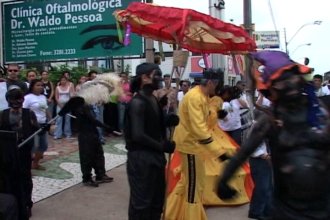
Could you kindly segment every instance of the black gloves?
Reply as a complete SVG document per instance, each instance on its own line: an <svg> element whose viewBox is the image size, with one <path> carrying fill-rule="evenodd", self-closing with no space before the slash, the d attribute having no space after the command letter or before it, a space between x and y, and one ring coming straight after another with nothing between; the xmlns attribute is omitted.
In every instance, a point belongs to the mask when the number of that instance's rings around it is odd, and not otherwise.
<svg viewBox="0 0 330 220"><path fill-rule="evenodd" d="M40 127L41 131L37 134L40 136L44 135L45 134L50 130L51 124L47 123L48 124L41 124Z"/></svg>
<svg viewBox="0 0 330 220"><path fill-rule="evenodd" d="M163 151L166 153L173 153L175 149L176 144L175 143L174 141L165 141L163 145Z"/></svg>
<svg viewBox="0 0 330 220"><path fill-rule="evenodd" d="M165 127L174 127L178 125L179 123L179 118L176 114L172 113L171 113L167 115L166 115L164 120L165 124Z"/></svg>
<svg viewBox="0 0 330 220"><path fill-rule="evenodd" d="M220 162L226 161L227 160L231 158L232 157L228 156L226 153L220 156L219 157Z"/></svg>
<svg viewBox="0 0 330 220"><path fill-rule="evenodd" d="M218 184L217 193L218 197L223 200L230 199L232 199L237 193L237 191L229 186L228 184L221 181Z"/></svg>
<svg viewBox="0 0 330 220"><path fill-rule="evenodd" d="M46 123L48 124L44 124L40 127L42 130L42 132L48 132L50 130L51 124Z"/></svg>
<svg viewBox="0 0 330 220"><path fill-rule="evenodd" d="M219 110L218 113L218 118L220 119L224 119L228 114L228 112L227 111L222 109L223 110Z"/></svg>
<svg viewBox="0 0 330 220"><path fill-rule="evenodd" d="M114 131L114 128L106 124L104 124L104 127L103 127L106 132L111 133Z"/></svg>
<svg viewBox="0 0 330 220"><path fill-rule="evenodd" d="M162 96L159 100L159 103L162 108L166 106L167 106L168 102L168 97L166 95Z"/></svg>

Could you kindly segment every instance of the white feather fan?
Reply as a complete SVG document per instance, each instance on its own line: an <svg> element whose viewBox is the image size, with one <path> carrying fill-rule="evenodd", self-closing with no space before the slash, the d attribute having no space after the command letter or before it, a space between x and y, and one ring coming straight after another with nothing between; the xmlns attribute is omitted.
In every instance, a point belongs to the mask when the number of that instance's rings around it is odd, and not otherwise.
<svg viewBox="0 0 330 220"><path fill-rule="evenodd" d="M104 104L109 102L111 96L119 96L123 93L120 81L121 80L117 73L103 73L105 74L100 74L94 79L83 84L81 88L77 94L77 96L84 98L86 103L91 105L98 104Z"/></svg>

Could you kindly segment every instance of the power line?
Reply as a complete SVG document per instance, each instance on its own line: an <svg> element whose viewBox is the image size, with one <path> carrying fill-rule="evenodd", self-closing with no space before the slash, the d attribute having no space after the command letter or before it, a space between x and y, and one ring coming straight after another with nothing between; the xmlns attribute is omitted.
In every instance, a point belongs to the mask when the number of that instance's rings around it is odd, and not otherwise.
<svg viewBox="0 0 330 220"><path fill-rule="evenodd" d="M277 31L277 27L274 15L272 6L271 1L272 0L268 0L269 11L270 11L271 16L275 31Z"/></svg>
<svg viewBox="0 0 330 220"><path fill-rule="evenodd" d="M280 39L279 33L277 27L274 14L273 12L272 3L271 5L271 0L268 0L269 11L270 11L271 16L275 31L277 35L277 38Z"/></svg>

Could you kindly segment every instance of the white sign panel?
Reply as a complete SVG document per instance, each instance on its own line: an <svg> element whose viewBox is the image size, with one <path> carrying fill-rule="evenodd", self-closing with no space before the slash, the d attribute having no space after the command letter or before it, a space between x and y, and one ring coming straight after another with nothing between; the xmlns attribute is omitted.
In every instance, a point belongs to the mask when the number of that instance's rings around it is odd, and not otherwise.
<svg viewBox="0 0 330 220"><path fill-rule="evenodd" d="M254 38L259 49L272 48L280 48L279 32L277 31L256 31L254 34Z"/></svg>

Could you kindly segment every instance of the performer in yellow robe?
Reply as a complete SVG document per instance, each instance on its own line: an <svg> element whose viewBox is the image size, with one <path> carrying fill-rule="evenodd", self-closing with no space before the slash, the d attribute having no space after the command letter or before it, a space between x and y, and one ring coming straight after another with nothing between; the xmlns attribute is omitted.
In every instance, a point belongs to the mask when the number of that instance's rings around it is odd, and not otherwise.
<svg viewBox="0 0 330 220"><path fill-rule="evenodd" d="M209 102L209 96L214 94L215 89L223 73L219 71L207 70L203 74L203 78L201 85L195 87L186 94L180 105L179 110L180 123L175 130L173 139L176 143L176 150L180 153L182 170L180 180L172 192L168 196L166 202L166 208L164 214L166 220L206 220L207 218L203 205L203 192L205 185L205 158L216 159L224 156L226 149L219 140L215 139L210 131L207 122L210 115Z"/></svg>
<svg viewBox="0 0 330 220"><path fill-rule="evenodd" d="M225 161L223 162L217 159L211 159L205 158L205 171L206 175L205 182L205 187L203 193L203 205L239 205L244 204L249 202L252 194L253 186L253 181L250 174L250 169L248 163L245 163L235 174L231 180L230 185L234 188L240 193L234 198L230 200L223 201L216 195L215 190L220 175L226 163ZM218 126L218 120L217 113L221 108L223 101L219 96L213 96L210 100L209 105L210 111L210 115L208 119L208 125L211 133L214 140L220 143L225 149L228 155L233 155L237 151L239 147L237 143L225 132Z"/></svg>
<svg viewBox="0 0 330 220"><path fill-rule="evenodd" d="M211 206L218 205L240 205L248 203L250 201L254 185L252 180L248 163L245 163L232 179L231 184L236 190L240 192L236 197L230 200L222 201L216 194L214 189L215 189L218 179L226 162L222 162L216 158L211 159L209 158L205 158L205 185L203 193L203 204ZM239 147L238 145L226 132L222 131L217 122L218 121L217 114L218 110L221 109L222 103L222 98L215 96L209 99L209 104L210 114L208 120L208 125L213 138L219 141L229 155L231 155L237 151ZM182 170L180 153L176 150L172 156L169 175L167 180L168 194L170 194L176 186L180 179Z"/></svg>

